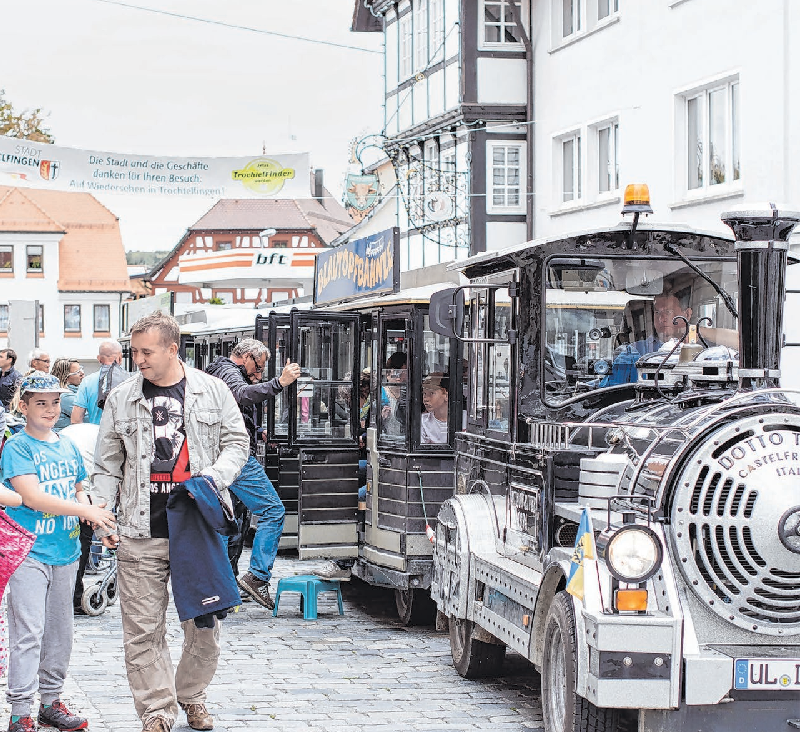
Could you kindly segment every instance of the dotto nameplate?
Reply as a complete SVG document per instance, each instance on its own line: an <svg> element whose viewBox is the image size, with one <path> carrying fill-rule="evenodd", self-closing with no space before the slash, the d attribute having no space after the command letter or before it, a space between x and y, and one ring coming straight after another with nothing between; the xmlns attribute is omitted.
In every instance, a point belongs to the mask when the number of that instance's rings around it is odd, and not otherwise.
<svg viewBox="0 0 800 732"><path fill-rule="evenodd" d="M782 689L800 691L800 659L770 659L736 659L734 665L734 689L743 690Z"/></svg>

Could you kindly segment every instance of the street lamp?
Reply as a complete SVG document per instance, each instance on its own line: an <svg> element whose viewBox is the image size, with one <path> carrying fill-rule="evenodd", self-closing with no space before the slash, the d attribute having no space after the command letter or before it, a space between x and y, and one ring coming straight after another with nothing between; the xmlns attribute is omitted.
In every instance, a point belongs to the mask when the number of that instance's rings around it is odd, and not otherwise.
<svg viewBox="0 0 800 732"><path fill-rule="evenodd" d="M268 239L277 233L276 229L272 228L268 228L260 232L259 235L261 242L261 248L268 248Z"/></svg>

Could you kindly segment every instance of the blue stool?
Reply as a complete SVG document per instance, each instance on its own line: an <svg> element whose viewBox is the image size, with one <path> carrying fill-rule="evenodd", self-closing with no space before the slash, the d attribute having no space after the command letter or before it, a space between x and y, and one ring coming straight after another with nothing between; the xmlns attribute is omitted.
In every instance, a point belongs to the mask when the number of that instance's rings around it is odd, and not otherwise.
<svg viewBox="0 0 800 732"><path fill-rule="evenodd" d="M297 592L301 594L301 607L305 620L317 620L317 597L322 592L336 592L339 612L340 615L344 615L343 603L339 580L325 580L313 575L302 575L280 579L277 586L275 597L275 606L273 612L273 617L277 617L281 592Z"/></svg>

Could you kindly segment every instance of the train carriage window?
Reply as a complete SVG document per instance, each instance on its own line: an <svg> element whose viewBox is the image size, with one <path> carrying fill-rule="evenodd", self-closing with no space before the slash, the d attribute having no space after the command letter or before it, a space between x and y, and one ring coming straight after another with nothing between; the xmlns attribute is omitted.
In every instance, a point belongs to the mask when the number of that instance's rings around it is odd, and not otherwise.
<svg viewBox="0 0 800 732"><path fill-rule="evenodd" d="M382 440L398 444L405 443L408 425L408 382L410 353L408 352L407 323L406 319L393 319L383 321L381 327L381 352L385 359L380 371L379 423L379 433Z"/></svg>
<svg viewBox="0 0 800 732"><path fill-rule="evenodd" d="M288 320L275 326L275 343L269 368L270 370L268 376L272 377L280 374L290 355L289 345L290 337L290 324ZM289 389L284 389L272 401L274 423L273 434L277 437L287 437L289 425ZM265 403L269 406L269 400Z"/></svg>
<svg viewBox="0 0 800 732"><path fill-rule="evenodd" d="M454 389L461 388L451 379L450 368L450 340L431 331L429 325L429 319L426 314L423 319L422 388L422 412L420 423L419 444L424 445L444 445L449 444L452 432L449 428L450 402L453 398Z"/></svg>
<svg viewBox="0 0 800 732"><path fill-rule="evenodd" d="M739 348L735 320L714 287L679 260L647 258L578 258L554 257L546 269L545 296L545 322L543 330L543 380L548 403L556 404L587 391L639 381L637 364L645 355L663 351L665 357L684 334L685 326L675 317L683 317L695 324L700 317L710 317L713 324L700 330L709 345ZM718 285L734 298L738 289L735 260L699 260L695 263Z"/></svg>
<svg viewBox="0 0 800 732"><path fill-rule="evenodd" d="M186 342L184 349L184 361L189 367L196 368L195 346L194 342Z"/></svg>
<svg viewBox="0 0 800 732"><path fill-rule="evenodd" d="M298 438L351 438L352 372L355 355L353 351L355 340L352 333L353 323L331 323L321 321L311 324L302 324L299 329L298 349L301 374L297 382L296 434Z"/></svg>

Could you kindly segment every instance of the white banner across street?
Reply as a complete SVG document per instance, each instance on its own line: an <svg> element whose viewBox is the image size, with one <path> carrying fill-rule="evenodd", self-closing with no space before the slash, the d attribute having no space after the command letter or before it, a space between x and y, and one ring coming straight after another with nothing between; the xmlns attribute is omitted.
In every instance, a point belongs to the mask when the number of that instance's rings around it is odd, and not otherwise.
<svg viewBox="0 0 800 732"><path fill-rule="evenodd" d="M0 136L0 184L92 193L115 193L138 196L154 195L223 198L306 198L310 196L309 157L307 153L228 158L176 157L133 155L76 149Z"/></svg>

